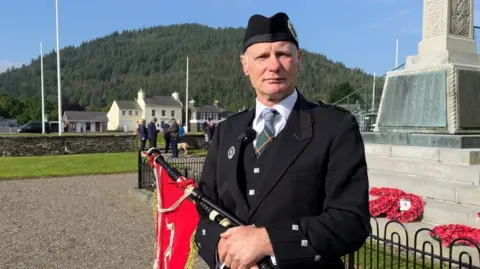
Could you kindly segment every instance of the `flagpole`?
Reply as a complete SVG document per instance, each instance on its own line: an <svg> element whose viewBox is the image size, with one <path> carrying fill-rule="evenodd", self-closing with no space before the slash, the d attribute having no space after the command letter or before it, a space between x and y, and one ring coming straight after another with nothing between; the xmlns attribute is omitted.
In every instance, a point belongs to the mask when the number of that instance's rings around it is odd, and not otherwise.
<svg viewBox="0 0 480 269"><path fill-rule="evenodd" d="M396 47L395 62L395 68L399 67L398 66L398 46L399 48L398 41L398 37L396 40Z"/></svg>
<svg viewBox="0 0 480 269"><path fill-rule="evenodd" d="M44 94L44 77L43 58L43 45L41 41L40 44L40 56L41 74L41 103L42 129L42 134L45 134L45 113Z"/></svg>
<svg viewBox="0 0 480 269"><path fill-rule="evenodd" d="M58 133L61 137L62 133L63 126L62 119L62 110L61 89L61 70L60 61L59 30L58 8L58 0L55 0L56 18L56 39L57 61L57 75L58 97Z"/></svg>
<svg viewBox="0 0 480 269"><path fill-rule="evenodd" d="M376 111L375 110L375 98L376 82L376 74L374 71L373 87L372 102L372 112Z"/></svg>
<svg viewBox="0 0 480 269"><path fill-rule="evenodd" d="M185 107L185 132L188 132L189 127L188 114L188 90L189 84L188 86L189 80L189 59L187 55L186 62L186 90Z"/></svg>

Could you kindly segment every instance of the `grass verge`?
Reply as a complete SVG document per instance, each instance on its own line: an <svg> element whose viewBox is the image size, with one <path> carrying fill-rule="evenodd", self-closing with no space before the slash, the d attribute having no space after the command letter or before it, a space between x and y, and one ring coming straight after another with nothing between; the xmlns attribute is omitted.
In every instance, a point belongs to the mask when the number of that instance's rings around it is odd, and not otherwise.
<svg viewBox="0 0 480 269"><path fill-rule="evenodd" d="M406 252L403 248L400 252L397 246L387 246L385 249L384 245L376 242L372 242L368 239L364 246L355 253L355 257L354 268L359 269L368 269L366 268L379 269L395 268L402 269L416 268L429 269L435 269L448 268L448 265L441 266L440 261L436 259L432 262L430 254L425 254L425 256L420 256L418 252L415 259L413 253L409 253L408 257L406 256ZM429 253L428 246L426 252ZM349 263L347 259L345 263Z"/></svg>
<svg viewBox="0 0 480 269"><path fill-rule="evenodd" d="M0 179L36 178L39 177L52 177L78 175L124 173L137 171L137 152L127 152L125 153L112 153L90 154L47 156L20 157L10 158L0 158Z"/></svg>

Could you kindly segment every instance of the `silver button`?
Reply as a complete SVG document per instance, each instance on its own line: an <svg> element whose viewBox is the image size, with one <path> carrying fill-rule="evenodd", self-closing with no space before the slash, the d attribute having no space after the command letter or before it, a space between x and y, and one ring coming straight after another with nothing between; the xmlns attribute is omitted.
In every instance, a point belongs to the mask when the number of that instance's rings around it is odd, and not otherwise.
<svg viewBox="0 0 480 269"><path fill-rule="evenodd" d="M204 235L206 235L206 230L204 229L202 229L202 235L206 236Z"/></svg>
<svg viewBox="0 0 480 269"><path fill-rule="evenodd" d="M292 230L298 231L297 230L299 229L298 225L294 224L292 226Z"/></svg>
<svg viewBox="0 0 480 269"><path fill-rule="evenodd" d="M319 261L321 260L321 255L317 255L314 257L314 261L318 262Z"/></svg>
<svg viewBox="0 0 480 269"><path fill-rule="evenodd" d="M256 174L260 172L260 169L258 168L254 168L254 173Z"/></svg>
<svg viewBox="0 0 480 269"><path fill-rule="evenodd" d="M254 189L250 189L249 191L249 195L252 196L255 194L255 190Z"/></svg>
<svg viewBox="0 0 480 269"><path fill-rule="evenodd" d="M308 244L308 240L301 240L301 246L306 247Z"/></svg>

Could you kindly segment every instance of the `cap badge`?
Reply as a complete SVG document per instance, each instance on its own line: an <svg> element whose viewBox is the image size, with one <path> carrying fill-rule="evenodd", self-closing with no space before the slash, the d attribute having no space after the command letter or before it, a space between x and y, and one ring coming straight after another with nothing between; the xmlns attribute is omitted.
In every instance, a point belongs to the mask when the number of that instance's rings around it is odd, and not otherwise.
<svg viewBox="0 0 480 269"><path fill-rule="evenodd" d="M288 28L290 32L294 39L298 42L298 37L295 29L292 22L290 21L292 20L288 20L287 22Z"/></svg>

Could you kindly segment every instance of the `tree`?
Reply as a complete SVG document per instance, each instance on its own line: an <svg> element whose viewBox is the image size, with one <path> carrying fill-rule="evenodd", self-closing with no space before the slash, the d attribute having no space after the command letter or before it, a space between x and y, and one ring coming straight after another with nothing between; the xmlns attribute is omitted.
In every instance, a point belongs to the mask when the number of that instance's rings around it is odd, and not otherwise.
<svg viewBox="0 0 480 269"><path fill-rule="evenodd" d="M344 82L336 85L328 91L327 98L327 103L334 103L340 100L355 91L349 82ZM357 95L359 94L354 94L348 99L351 100L352 105L356 100L360 100L361 98Z"/></svg>
<svg viewBox="0 0 480 269"><path fill-rule="evenodd" d="M68 46L61 50L62 88L62 105L65 110L69 107L82 107L91 110L102 109L110 106L114 99L134 99L137 91L141 88L151 95L171 95L174 90L179 91L181 100L185 99L186 56L189 56L189 96L195 96L198 105L211 104L217 99L229 111L236 111L240 107L253 105L254 95L248 79L242 73L239 58L245 28L229 28L217 29L195 24L180 24L168 26L145 28L141 30L117 32L107 36L83 43L78 47ZM304 50L302 61L303 71L299 74L297 87L307 99L316 100L323 95L339 81L346 81L354 88L358 88L373 80L371 76L358 69L352 69L328 59L324 55ZM31 98L40 99L40 60L38 56L28 65L18 68L12 68L0 75L0 91L20 100ZM44 56L45 95L57 97L56 56L54 50Z"/></svg>

